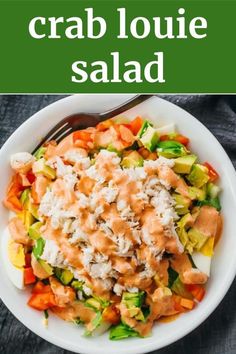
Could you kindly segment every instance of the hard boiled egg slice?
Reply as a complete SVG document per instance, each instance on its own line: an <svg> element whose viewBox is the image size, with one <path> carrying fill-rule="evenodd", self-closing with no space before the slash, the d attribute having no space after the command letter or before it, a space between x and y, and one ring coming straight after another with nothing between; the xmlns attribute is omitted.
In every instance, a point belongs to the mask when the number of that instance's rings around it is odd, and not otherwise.
<svg viewBox="0 0 236 354"><path fill-rule="evenodd" d="M211 257L206 256L204 255L200 252L194 252L192 255L192 259L195 265L200 271L204 273L208 276L210 276L210 275Z"/></svg>
<svg viewBox="0 0 236 354"><path fill-rule="evenodd" d="M24 289L24 271L23 267L25 263L24 251L23 246L15 243L11 238L8 228L6 228L1 238L2 245L1 249L2 253L1 257L2 257L5 270L11 282L19 289Z"/></svg>
<svg viewBox="0 0 236 354"><path fill-rule="evenodd" d="M194 252L192 255L192 259L196 267L201 271L210 276L211 258L212 260L214 245L214 237L210 237L203 247L201 249L199 252Z"/></svg>

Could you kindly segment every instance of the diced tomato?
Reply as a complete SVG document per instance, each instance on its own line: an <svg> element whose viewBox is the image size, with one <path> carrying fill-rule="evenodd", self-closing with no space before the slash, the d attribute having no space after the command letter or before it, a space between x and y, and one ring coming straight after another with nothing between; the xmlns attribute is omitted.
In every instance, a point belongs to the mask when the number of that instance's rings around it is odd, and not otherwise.
<svg viewBox="0 0 236 354"><path fill-rule="evenodd" d="M29 171L26 176L31 185L32 185L36 178L36 177L33 173L32 171Z"/></svg>
<svg viewBox="0 0 236 354"><path fill-rule="evenodd" d="M7 194L9 196L15 196L19 197L19 196L24 189L21 182L21 178L19 174L15 174L12 178L10 183L8 187Z"/></svg>
<svg viewBox="0 0 236 354"><path fill-rule="evenodd" d="M210 179L211 183L212 182L216 181L219 177L219 175L216 171L212 166L212 165L207 162L206 161L203 165L208 168L208 175Z"/></svg>
<svg viewBox="0 0 236 354"><path fill-rule="evenodd" d="M40 294L33 294L29 300L28 303L29 306L37 310L41 311L46 310L56 305L54 293L42 293Z"/></svg>
<svg viewBox="0 0 236 354"><path fill-rule="evenodd" d="M35 285L32 290L32 294L39 294L48 293L52 293L51 286L49 285L45 285L42 281L38 281Z"/></svg>
<svg viewBox="0 0 236 354"><path fill-rule="evenodd" d="M152 152L151 154L150 152L147 158L149 160L153 160L153 161L157 159L158 156L156 152Z"/></svg>
<svg viewBox="0 0 236 354"><path fill-rule="evenodd" d="M80 148L86 149L88 148L88 144L92 142L86 142L82 140L77 140L74 142L74 146Z"/></svg>
<svg viewBox="0 0 236 354"><path fill-rule="evenodd" d="M183 298L181 298L180 305L185 308L191 310L193 309L195 305L194 301L189 299Z"/></svg>
<svg viewBox="0 0 236 354"><path fill-rule="evenodd" d="M145 159L147 159L150 154L150 153L146 148L142 147L138 150L138 153Z"/></svg>
<svg viewBox="0 0 236 354"><path fill-rule="evenodd" d="M28 268L26 267L31 267L31 253L26 253L25 256L25 267Z"/></svg>
<svg viewBox="0 0 236 354"><path fill-rule="evenodd" d="M110 300L114 303L120 303L121 301L121 296L115 295L117 294L113 294L112 293L111 298Z"/></svg>
<svg viewBox="0 0 236 354"><path fill-rule="evenodd" d="M10 196L12 197L7 197L4 201L3 203L5 207L14 212L18 213L22 211L23 210L22 205L19 199L15 196Z"/></svg>
<svg viewBox="0 0 236 354"><path fill-rule="evenodd" d="M104 321L110 323L114 325L119 323L120 321L120 313L116 306L114 304L106 308L103 312L102 316Z"/></svg>
<svg viewBox="0 0 236 354"><path fill-rule="evenodd" d="M174 136L164 135L160 136L160 141L162 141L171 140L176 141L184 145L185 146L187 146L189 143L189 138L186 137L182 135L179 134Z"/></svg>
<svg viewBox="0 0 236 354"><path fill-rule="evenodd" d="M114 122L110 119L99 123L96 127L97 130L101 132L106 130L110 128L113 124L114 126Z"/></svg>
<svg viewBox="0 0 236 354"><path fill-rule="evenodd" d="M15 212L19 212L22 211L22 206L20 202L19 197L24 188L22 185L20 176L17 174L15 174L12 178L10 184L9 184L6 197L4 201L4 205L9 209Z"/></svg>
<svg viewBox="0 0 236 354"><path fill-rule="evenodd" d="M27 285L32 284L36 282L36 278L33 272L33 271L32 267L28 267L24 269L24 284Z"/></svg>
<svg viewBox="0 0 236 354"><path fill-rule="evenodd" d="M119 130L122 141L124 141L130 144L132 144L133 143L135 139L133 134L131 130L124 125L120 124L122 125L119 125Z"/></svg>
<svg viewBox="0 0 236 354"><path fill-rule="evenodd" d="M170 137L167 135L161 135L159 140L162 141L170 140Z"/></svg>
<svg viewBox="0 0 236 354"><path fill-rule="evenodd" d="M172 295L174 302L174 307L176 311L180 312L184 312L184 308L180 305L181 297L177 295L173 294L173 297Z"/></svg>
<svg viewBox="0 0 236 354"><path fill-rule="evenodd" d="M186 146L189 144L189 138L186 137L182 135L176 135L173 139L173 140L178 142Z"/></svg>
<svg viewBox="0 0 236 354"><path fill-rule="evenodd" d="M127 123L127 127L131 130L134 135L137 135L142 126L143 122L142 118L140 117L136 117L135 119L128 124Z"/></svg>
<svg viewBox="0 0 236 354"><path fill-rule="evenodd" d="M114 124L111 129L111 131L115 131L117 135L117 139L120 139L121 136L120 131L120 124Z"/></svg>
<svg viewBox="0 0 236 354"><path fill-rule="evenodd" d="M73 140L75 143L78 139L79 140L86 142L91 142L93 141L91 132L84 130L78 130L73 133Z"/></svg>
<svg viewBox="0 0 236 354"><path fill-rule="evenodd" d="M191 293L196 300L200 302L203 298L205 294L205 290L203 286L196 284L189 284L187 285L186 286L187 290Z"/></svg>

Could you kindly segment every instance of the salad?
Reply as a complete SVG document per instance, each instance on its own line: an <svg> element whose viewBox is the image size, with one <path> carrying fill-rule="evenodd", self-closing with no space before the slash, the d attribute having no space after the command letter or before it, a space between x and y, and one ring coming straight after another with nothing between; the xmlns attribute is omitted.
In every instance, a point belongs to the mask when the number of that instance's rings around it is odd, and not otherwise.
<svg viewBox="0 0 236 354"><path fill-rule="evenodd" d="M31 293L27 303L31 308L42 312L48 318L48 310L63 319L85 327L85 336L94 336L108 331L111 341L132 337L145 337L149 335L155 322L164 317L170 318L194 309L204 297L206 284L210 275L210 267L215 245L220 236L222 227L221 207L219 197L220 188L216 183L219 177L214 168L208 163L199 162L197 156L191 152L189 139L177 132L173 124L156 129L148 120L138 117L131 121L122 119L108 120L88 129L74 132L58 143L51 141L43 146L33 155L27 152L17 153L11 156L11 166L14 172L4 200L5 206L14 213L8 224L10 237L8 247L9 260L19 276L16 286L22 289L29 286Z"/></svg>

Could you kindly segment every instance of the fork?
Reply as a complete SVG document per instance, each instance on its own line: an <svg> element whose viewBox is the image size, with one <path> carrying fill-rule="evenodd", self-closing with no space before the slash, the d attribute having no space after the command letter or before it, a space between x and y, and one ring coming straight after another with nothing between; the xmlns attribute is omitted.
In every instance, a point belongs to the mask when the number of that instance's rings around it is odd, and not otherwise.
<svg viewBox="0 0 236 354"><path fill-rule="evenodd" d="M48 142L52 140L59 142L68 135L77 130L85 129L89 127L95 127L98 123L116 116L122 113L127 110L128 110L141 103L153 96L154 95L137 95L124 103L112 109L105 112L97 113L85 113L83 112L74 114L66 117L56 124L49 132L41 141L36 147L33 152L34 153L43 145Z"/></svg>

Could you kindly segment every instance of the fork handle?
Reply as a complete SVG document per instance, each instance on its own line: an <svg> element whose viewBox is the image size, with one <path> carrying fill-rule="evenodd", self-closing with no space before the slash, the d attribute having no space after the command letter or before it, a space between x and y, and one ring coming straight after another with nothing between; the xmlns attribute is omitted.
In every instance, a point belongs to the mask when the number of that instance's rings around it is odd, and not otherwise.
<svg viewBox="0 0 236 354"><path fill-rule="evenodd" d="M101 121L111 118L120 114L130 109L139 104L152 97L153 97L153 95L147 94L148 95L142 94L144 95L137 95L132 98L125 103L123 103L117 107L113 109L100 114Z"/></svg>

